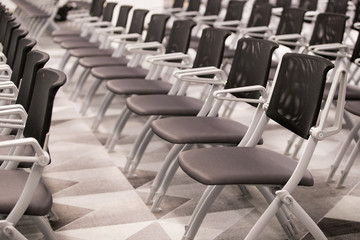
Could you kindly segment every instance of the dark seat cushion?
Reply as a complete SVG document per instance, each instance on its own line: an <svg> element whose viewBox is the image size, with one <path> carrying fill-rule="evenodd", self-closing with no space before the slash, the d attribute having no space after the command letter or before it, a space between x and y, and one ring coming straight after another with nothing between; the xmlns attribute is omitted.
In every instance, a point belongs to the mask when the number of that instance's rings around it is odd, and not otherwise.
<svg viewBox="0 0 360 240"><path fill-rule="evenodd" d="M102 56L98 56L94 57L89 57L81 58L79 62L80 65L87 68L91 68L104 66L108 66L117 65L115 66L121 65L125 66L128 62L128 60L124 57L120 57Z"/></svg>
<svg viewBox="0 0 360 240"><path fill-rule="evenodd" d="M156 120L152 122L152 128L155 134L169 142L178 144L193 143L212 143L235 144L239 143L247 131L247 127L240 123L229 119L213 117L172 117L168 118Z"/></svg>
<svg viewBox="0 0 360 240"><path fill-rule="evenodd" d="M54 37L53 40L55 43L61 43L67 41L89 41L89 37L83 37L70 35L68 36L64 36Z"/></svg>
<svg viewBox="0 0 360 240"><path fill-rule="evenodd" d="M27 172L20 170L0 170L0 214L8 214L12 210L18 199L24 187L26 182L29 175ZM43 216L49 213L52 206L52 195L41 180L40 182L31 201L31 202L25 213L25 215Z"/></svg>
<svg viewBox="0 0 360 240"><path fill-rule="evenodd" d="M350 85L348 84L346 88L346 100L360 100L360 87L358 86ZM331 83L326 83L324 90L323 98L326 99L329 93L331 87ZM337 99L338 95L338 88L335 94L335 98Z"/></svg>
<svg viewBox="0 0 360 240"><path fill-rule="evenodd" d="M59 29L61 30L56 30L51 33L52 38L53 37L66 36L80 36L81 32L81 30L77 29Z"/></svg>
<svg viewBox="0 0 360 240"><path fill-rule="evenodd" d="M121 79L111 80L107 81L107 89L108 89L116 94L135 94L139 95L146 94L167 94L172 86L170 83L159 80L153 80L139 79L135 78L137 79Z"/></svg>
<svg viewBox="0 0 360 240"><path fill-rule="evenodd" d="M198 149L182 152L179 157L179 163L182 169L192 178L204 184L211 185L224 185L233 184L256 185L283 185L287 183L298 162L281 154L265 149L253 147L215 147L213 148ZM301 180L300 185L308 186L312 186L314 182L311 174L308 170L305 175Z"/></svg>
<svg viewBox="0 0 360 240"><path fill-rule="evenodd" d="M226 47L224 50L223 57L224 58L230 58L230 59L234 58L235 54L235 49L230 49Z"/></svg>
<svg viewBox="0 0 360 240"><path fill-rule="evenodd" d="M98 67L94 68L91 70L91 74L96 77L102 79L114 79L133 78L145 78L148 72L149 71L140 67L134 67L136 68L121 66L107 66L105 67Z"/></svg>
<svg viewBox="0 0 360 240"><path fill-rule="evenodd" d="M127 98L126 101L127 107L133 112L139 115L157 115L180 116L193 116L197 115L203 105L203 101L198 99L184 96L170 95L146 95L142 96L135 96Z"/></svg>
<svg viewBox="0 0 360 240"><path fill-rule="evenodd" d="M358 101L347 101L345 104L345 109L355 115L360 116L360 102Z"/></svg>
<svg viewBox="0 0 360 240"><path fill-rule="evenodd" d="M100 44L98 43L94 43L86 41L88 40L84 40L82 41L65 41L60 44L61 47L65 49L70 49L87 48L98 48Z"/></svg>
<svg viewBox="0 0 360 240"><path fill-rule="evenodd" d="M86 57L105 56L109 56L112 54L113 50L112 49L108 49L90 48L76 48L78 49L73 49L69 51L70 55L75 57L82 58Z"/></svg>

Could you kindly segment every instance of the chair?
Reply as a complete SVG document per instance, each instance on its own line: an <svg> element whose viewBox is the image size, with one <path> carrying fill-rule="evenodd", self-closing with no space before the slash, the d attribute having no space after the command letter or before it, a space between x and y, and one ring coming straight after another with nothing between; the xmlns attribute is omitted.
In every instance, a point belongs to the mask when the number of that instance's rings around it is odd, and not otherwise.
<svg viewBox="0 0 360 240"><path fill-rule="evenodd" d="M179 165L189 176L199 182L208 186L195 209L182 239L194 239L203 219L211 205L225 185L235 184L263 186L283 186L280 190L276 191L274 199L251 230L245 239L258 239L258 236L273 216L285 205L305 226L316 239L327 239L318 226L296 201L291 194L298 185L307 186L313 186L313 179L307 168L318 141L325 139L341 130L342 118L344 104L346 77L346 71L338 70L331 92L319 120L318 115L322 100L322 95L327 73L334 65L326 59L316 56L292 53L284 55L269 96L265 94L258 100L259 104L258 109L260 113L253 120L250 127L255 126L253 130L247 132L250 136L246 141L241 141L238 147L219 147L191 150L181 153L179 157ZM267 149L255 147L267 124L271 119L303 138L308 139L306 148L301 158L298 162ZM339 94L334 122L330 128L325 126L328 122L328 113L333 101L335 90L339 86ZM228 99L225 91L219 91L214 94L220 99ZM248 90L239 88L237 92L242 92Z"/></svg>
<svg viewBox="0 0 360 240"><path fill-rule="evenodd" d="M106 84L108 91L98 110L96 118L92 125L92 130L96 130L100 124L104 116L106 111L112 100L117 95L122 95L129 96L133 95L156 94L166 94L170 91L172 84L167 81L158 81L162 71L166 65L168 68L166 74L163 78L167 80L174 68L186 68L188 64L186 63L188 59L186 55L189 45L192 30L195 25L194 21L188 20L174 20L172 31L168 40L166 50L164 55L156 56L157 64L160 58L166 58L168 62L162 62L162 66L160 66L155 63L150 66L149 74L144 78L109 80Z"/></svg>
<svg viewBox="0 0 360 240"><path fill-rule="evenodd" d="M90 70L91 75L95 77L95 80L90 89L85 96L80 111L84 115L91 103L93 97L101 83L105 80L113 79L130 78L145 78L148 72L149 71L139 66L141 62L141 58L146 54L151 54L151 55L163 53L163 47L158 43L161 43L164 37L164 33L166 24L170 16L162 14L155 14L152 15L146 37L143 44L136 45L130 46L134 51L132 52L140 53L132 57L132 61L131 61L125 66L118 66L114 65L110 66L95 67Z"/></svg>
<svg viewBox="0 0 360 240"><path fill-rule="evenodd" d="M1 159L12 163L16 163L20 161L33 162L33 166L29 172L13 169L0 170L0 203L0 214L6 215L5 219L0 221L1 234L2 238L21 239L26 239L15 227L17 223L23 215L29 216L35 223L43 233L46 239L56 239L56 238L50 226L43 216L47 214L50 210L52 205L52 195L41 180L41 176L43 169L49 162L49 156L46 150L45 138L50 126L51 114L54 97L59 87L65 83L65 75L58 71L50 69L41 69L37 74L34 93L31 107L30 105L29 114L24 131L25 138L0 142L1 148L14 147L18 149L31 148L35 154L28 156L22 156L19 150L15 152L20 155L9 156L2 153Z"/></svg>
<svg viewBox="0 0 360 240"><path fill-rule="evenodd" d="M196 116L202 108L203 102L202 100L195 98L184 96L189 83L185 81L182 85L181 82L177 81L171 90L168 95L160 95L156 94L152 95L137 96L133 96L126 99L126 105L118 119L111 134L108 139L106 145L109 151L112 151L127 121L132 113L142 116L151 116L148 120L138 137L140 139L144 138L150 127L150 123L162 115L169 116ZM197 68L204 68L211 66L216 67L220 67L224 46L224 42L230 33L221 29L212 28L208 28L203 31L198 50L191 69L183 70L190 72ZM209 83L205 81L205 83L212 85L213 90L223 83L215 80ZM201 82L201 76L199 80Z"/></svg>
<svg viewBox="0 0 360 240"><path fill-rule="evenodd" d="M150 192L146 200L147 204L153 203L151 210L155 212L159 210L159 206L178 167L177 160L177 156L182 149L190 149L192 145L207 144L237 145L244 136L247 130L246 126L236 121L229 119L217 117L221 103L215 101L210 111L202 116L174 117L165 118L153 121L151 125L152 130L157 136L173 145L162 166L158 172L150 188ZM259 39L244 38L239 40L231 69L227 79L223 79L226 83L224 89L230 90L242 87L250 87L261 86L266 87L271 63L272 52L279 46L273 42ZM137 167L140 162L143 152L136 152L135 158L128 157L126 166L123 171L128 172L128 176L133 176ZM257 98L251 93L238 94L234 97L243 98ZM210 97L205 103L212 100ZM143 142L142 146L149 144ZM190 76L183 75L182 77L192 77ZM196 75L196 72L191 74ZM143 146L141 150L145 149ZM155 202L154 198L156 192Z"/></svg>

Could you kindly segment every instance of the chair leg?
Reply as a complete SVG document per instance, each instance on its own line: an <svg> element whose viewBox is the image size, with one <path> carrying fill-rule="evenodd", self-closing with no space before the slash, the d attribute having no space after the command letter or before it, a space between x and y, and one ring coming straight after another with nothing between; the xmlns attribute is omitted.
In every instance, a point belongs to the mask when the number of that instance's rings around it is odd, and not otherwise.
<svg viewBox="0 0 360 240"><path fill-rule="evenodd" d="M197 211L193 213L192 217L183 237L182 240L193 240L200 226L203 221L205 216L212 204L220 193L224 187L225 186L221 186L215 185L217 186L208 186L212 189L211 190L204 193L208 193L205 197L203 201L198 203L198 204L202 204L198 207L197 206Z"/></svg>
<svg viewBox="0 0 360 240"><path fill-rule="evenodd" d="M343 184L354 162L360 150L360 141L358 141L352 151L345 166L341 172L341 176L338 181L337 184L336 188L343 188L344 186Z"/></svg>
<svg viewBox="0 0 360 240"><path fill-rule="evenodd" d="M104 145L108 148L108 152L114 151L113 150L118 139L119 139L123 129L125 125L131 114L131 111L125 106L114 127L114 129L112 132L112 133L107 140L106 145Z"/></svg>
<svg viewBox="0 0 360 240"><path fill-rule="evenodd" d="M164 179L166 173L170 166L174 160L174 157L178 155L181 151L181 149L185 146L182 144L175 144L171 149L167 155L152 184L150 187L150 191L145 201L146 204L153 204L153 199L156 193Z"/></svg>
<svg viewBox="0 0 360 240"><path fill-rule="evenodd" d="M70 97L71 100L74 101L78 98L89 75L90 75L91 69L89 68L85 68L81 74L79 79L78 80L74 89Z"/></svg>
<svg viewBox="0 0 360 240"><path fill-rule="evenodd" d="M296 134L293 134L289 140L288 141L287 146L284 152L284 155L290 155L290 150L294 143L296 139Z"/></svg>
<svg viewBox="0 0 360 240"><path fill-rule="evenodd" d="M102 79L96 78L93 84L86 95L84 99L83 103L81 107L80 112L83 115L85 115L87 110L89 107L91 103L92 99L100 85L102 81Z"/></svg>
<svg viewBox="0 0 360 240"><path fill-rule="evenodd" d="M35 216L31 216L30 218L37 226L43 234L47 240L55 240L57 239L54 232L51 227L50 225L44 217Z"/></svg>
<svg viewBox="0 0 360 240"><path fill-rule="evenodd" d="M62 59L59 65L59 70L62 70L63 71L65 67L66 63L67 63L71 56L69 51L66 51L65 54L64 54Z"/></svg>
<svg viewBox="0 0 360 240"><path fill-rule="evenodd" d="M114 99L115 95L113 92L109 91L105 96L105 97L101 104L95 119L92 125L91 129L94 131L96 131L98 128L101 122L104 117L105 113L113 99Z"/></svg>
<svg viewBox="0 0 360 240"><path fill-rule="evenodd" d="M81 59L77 58L73 64L68 74L67 75L67 79L69 80L68 83L71 81L74 74L79 64L79 60Z"/></svg>
<svg viewBox="0 0 360 240"><path fill-rule="evenodd" d="M303 138L299 138L299 139L296 145L295 146L294 153L293 151L292 157L293 159L297 159L297 155L305 140Z"/></svg>

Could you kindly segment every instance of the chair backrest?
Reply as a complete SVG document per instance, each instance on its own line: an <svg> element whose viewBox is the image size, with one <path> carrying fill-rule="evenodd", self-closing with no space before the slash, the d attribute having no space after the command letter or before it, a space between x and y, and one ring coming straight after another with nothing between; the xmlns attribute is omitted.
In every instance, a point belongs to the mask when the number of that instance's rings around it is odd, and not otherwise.
<svg viewBox="0 0 360 240"><path fill-rule="evenodd" d="M360 34L359 34L360 32L358 31L358 36L355 44L354 47L351 58L350 59L351 62L353 62L356 60L354 59L360 58Z"/></svg>
<svg viewBox="0 0 360 240"><path fill-rule="evenodd" d="M151 18L147 32L144 42L153 42L153 41L161 43L164 37L166 24L170 16L165 14L153 14L151 17Z"/></svg>
<svg viewBox="0 0 360 240"><path fill-rule="evenodd" d="M311 39L309 43L311 45L323 44L334 43L340 43L342 42L346 24L347 17L343 14L329 13L323 13L318 15L315 24Z"/></svg>
<svg viewBox="0 0 360 240"><path fill-rule="evenodd" d="M89 15L93 16L95 15L93 15L94 11L94 10L98 0L92 0L90 6L89 11Z"/></svg>
<svg viewBox="0 0 360 240"><path fill-rule="evenodd" d="M12 35L12 39L11 39L8 52L7 61L6 63L12 68L13 68L14 60L15 56L18 46L20 39L24 38L28 33L28 31L21 29L15 29Z"/></svg>
<svg viewBox="0 0 360 240"><path fill-rule="evenodd" d="M172 8L182 8L184 4L184 0L174 0L173 3Z"/></svg>
<svg viewBox="0 0 360 240"><path fill-rule="evenodd" d="M26 112L30 111L29 110L31 99L33 94L35 79L35 77L39 69L41 69L46 63L49 59L49 55L46 53L41 51L35 50L31 50L27 55L23 73L24 73L21 81L21 85L19 89L18 98L17 96L16 104L19 104L23 106Z"/></svg>
<svg viewBox="0 0 360 240"><path fill-rule="evenodd" d="M142 34L144 27L144 21L146 16L149 11L150 10L140 9L135 9L133 12L132 20L130 25L128 33L135 33Z"/></svg>
<svg viewBox="0 0 360 240"><path fill-rule="evenodd" d="M276 7L290 7L291 5L291 0L277 0L275 6Z"/></svg>
<svg viewBox="0 0 360 240"><path fill-rule="evenodd" d="M173 23L169 38L167 42L166 53L173 53L178 52L187 53L189 46L192 28L196 25L194 21L188 20L177 20Z"/></svg>
<svg viewBox="0 0 360 240"><path fill-rule="evenodd" d="M247 24L247 27L266 26L268 26L270 22L271 15L272 9L271 5L267 3L260 3L258 4L254 4L252 10L250 17Z"/></svg>
<svg viewBox="0 0 360 240"><path fill-rule="evenodd" d="M299 136L306 139L309 137L310 129L316 124L322 100L323 90L325 85L327 73L334 65L328 60L322 57L303 54L290 53L284 55L282 61L271 97L266 113L268 117L285 127Z"/></svg>
<svg viewBox="0 0 360 240"><path fill-rule="evenodd" d="M200 8L201 0L189 0L188 2L188 6L186 10L187 12L191 12L193 11L198 12Z"/></svg>
<svg viewBox="0 0 360 240"><path fill-rule="evenodd" d="M105 0L93 0L95 1L93 5L92 10L90 13L91 16L100 17L102 15L104 7L104 4Z"/></svg>
<svg viewBox="0 0 360 240"><path fill-rule="evenodd" d="M11 13L6 12L1 16L0 21L0 41L3 45L4 43L4 41L7 27L8 23L14 21L15 19L15 17L10 14Z"/></svg>
<svg viewBox="0 0 360 240"><path fill-rule="evenodd" d="M55 96L59 88L64 84L66 80L66 76L63 72L53 69L44 69L39 70L36 75L35 83L32 97L31 102L28 113L28 117L26 123L23 133L24 137L32 137L36 139L42 147L43 146L46 138L46 135L49 131L51 120L53 104Z"/></svg>
<svg viewBox="0 0 360 240"><path fill-rule="evenodd" d="M217 15L220 13L222 7L221 4L221 0L208 0L207 3L205 11L204 16L208 16Z"/></svg>
<svg viewBox="0 0 360 240"><path fill-rule="evenodd" d="M231 0L228 4L226 14L224 20L225 21L237 20L241 20L242 18L244 6L246 2L244 1Z"/></svg>
<svg viewBox="0 0 360 240"><path fill-rule="evenodd" d="M24 66L26 61L27 55L32 49L35 46L36 42L34 39L24 38L19 41L17 52L16 50L16 55L13 66L13 72L10 80L11 80L18 88L20 84L20 80L23 76L24 72Z"/></svg>
<svg viewBox="0 0 360 240"><path fill-rule="evenodd" d="M119 13L118 20L117 18L116 26L126 28L129 13L132 8L132 6L126 5L122 5L120 8Z"/></svg>
<svg viewBox="0 0 360 240"><path fill-rule="evenodd" d="M316 11L318 3L318 0L300 0L299 4L299 8L302 8L306 10L307 11Z"/></svg>
<svg viewBox="0 0 360 240"><path fill-rule="evenodd" d="M3 52L7 57L8 55L9 45L10 45L12 34L14 31L14 30L19 28L21 24L15 21L10 21L12 22L9 22L7 27L6 30L3 45Z"/></svg>
<svg viewBox="0 0 360 240"><path fill-rule="evenodd" d="M290 34L294 34L295 33L300 34L302 30L303 21L304 17L306 11L304 9L296 8L289 8L285 7L282 12L282 13L278 27L276 33L276 35Z"/></svg>
<svg viewBox="0 0 360 240"><path fill-rule="evenodd" d="M346 14L348 6L348 0L328 0L327 6L325 12L329 12L342 14Z"/></svg>
<svg viewBox="0 0 360 240"><path fill-rule="evenodd" d="M102 15L102 21L104 21L111 22L112 20L114 9L116 7L117 3L113 2L108 2L106 5L106 6L103 11L104 11Z"/></svg>
<svg viewBox="0 0 360 240"><path fill-rule="evenodd" d="M220 67L222 60L225 42L226 39L231 33L222 29L212 28L207 28L203 30L199 43L196 56L193 63L193 68L204 67L211 66Z"/></svg>
<svg viewBox="0 0 360 240"><path fill-rule="evenodd" d="M266 86L271 65L272 54L277 47L278 49L278 44L274 42L266 40L261 39L249 38L243 38L238 41L237 46L234 57L225 87L225 89L257 85ZM256 99L260 97L260 94L257 92L245 92L241 93L234 93L233 95L237 97L244 98L249 98Z"/></svg>

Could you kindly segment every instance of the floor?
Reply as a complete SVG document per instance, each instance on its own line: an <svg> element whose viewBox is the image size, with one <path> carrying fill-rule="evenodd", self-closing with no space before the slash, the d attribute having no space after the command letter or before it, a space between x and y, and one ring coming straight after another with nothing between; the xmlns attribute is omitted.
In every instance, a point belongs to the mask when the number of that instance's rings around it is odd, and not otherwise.
<svg viewBox="0 0 360 240"><path fill-rule="evenodd" d="M126 158L137 135L147 119L136 116L131 117L114 151L109 153L103 146L124 103L124 98L117 97L106 115L106 119L95 133L90 128L97 110L106 90L102 86L86 115L80 115L81 98L74 102L68 99L80 72L79 70L71 80L57 94L53 112L50 142L52 161L44 173L44 180L53 194L54 202L53 209L59 219L50 222L59 240L155 240L181 239L184 229L205 187L191 179L179 169L162 204L160 213L152 213L144 201L154 177L171 145L155 137L146 152L136 172L137 177L127 178L122 171ZM315 186L310 188L298 187L294 193L295 197L322 229L330 240L360 239L360 172L359 163L355 164L348 177L344 188L336 190L334 182L329 184L325 181L331 164L342 142L348 134L348 129L343 131L319 144L309 168L315 179ZM227 186L212 207L196 237L199 240L243 239L266 207L266 203L254 187L249 187L249 196L243 196L238 186ZM263 147L283 152L291 134L272 121L265 134ZM51 58L47 66L56 68L64 52L59 46L53 43L47 32L39 41L38 48L49 53ZM273 219L259 239L274 240L287 239L276 219ZM239 103L232 117L246 124L250 122L253 111L252 107ZM41 238L40 233L25 220L20 223L20 229L26 233L28 238L35 239ZM294 217L297 232L296 239L312 239L304 228ZM338 172L334 178L340 177Z"/></svg>

